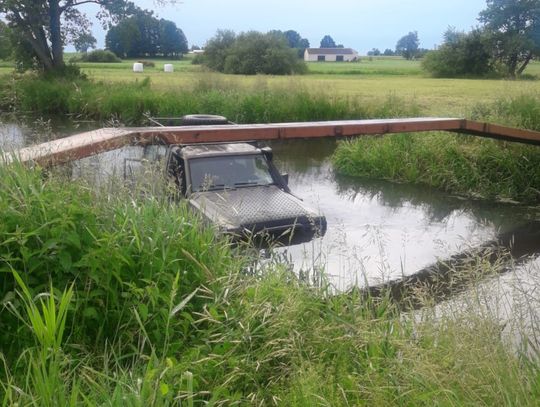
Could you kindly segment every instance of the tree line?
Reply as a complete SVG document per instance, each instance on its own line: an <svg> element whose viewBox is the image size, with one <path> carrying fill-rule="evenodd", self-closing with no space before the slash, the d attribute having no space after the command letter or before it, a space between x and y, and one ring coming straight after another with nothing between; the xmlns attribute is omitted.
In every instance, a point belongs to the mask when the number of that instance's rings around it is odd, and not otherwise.
<svg viewBox="0 0 540 407"><path fill-rule="evenodd" d="M101 6L99 17L104 25L109 27L106 42L107 48L123 57L157 56L175 57L187 51L187 41L183 32L173 22L156 18L152 12L142 10L129 0L0 0L0 59L13 54L21 68L33 68L44 71L62 71L65 67L63 56L64 45L70 43L83 51L95 46L96 42L90 31L90 21L81 10L81 5L91 2ZM460 32L450 27L445 34L443 44L436 50L427 52L423 61L423 67L435 76L502 75L514 77L522 74L531 60L540 56L540 0L486 0L486 9L479 14L480 26L468 32ZM235 35L222 52L230 53L228 62L226 57L217 65L232 71L260 71L264 65L267 72L274 70L290 72L302 71L301 64L288 59L292 49L299 58L310 43L294 30L282 31L273 31L266 34L252 32ZM421 57L427 50L420 48L417 31L412 31L398 40L395 51L387 49L382 53L374 47L368 55L386 55L397 54L409 59ZM253 59L251 52L265 60L256 67L233 69L233 65L255 65L242 62L243 58ZM335 42L329 35L324 35L319 47L344 47ZM264 45L264 54L253 45ZM215 42L212 38L208 43L211 49ZM270 61L280 68L270 68Z"/></svg>
<svg viewBox="0 0 540 407"><path fill-rule="evenodd" d="M0 57L13 56L21 69L31 68L45 72L65 72L64 50L65 44L73 44L79 52L95 46L96 41L91 32L91 23L86 14L81 10L81 6L87 3L94 3L101 7L98 16L104 26L109 28L107 47L119 55L136 57L162 55L168 57L173 57L187 51L187 41L183 32L171 21L156 18L151 11L143 10L128 0L0 0L0 15L8 24L0 23ZM177 0L168 0L173 3Z"/></svg>
<svg viewBox="0 0 540 407"><path fill-rule="evenodd" d="M153 13L145 10L136 13L132 16L121 21L116 25L110 28L106 35L105 42L106 48L122 58L149 57L161 56L166 57L178 57L188 51L188 43L186 37L181 29L177 27L175 23L171 21L154 17Z"/></svg>

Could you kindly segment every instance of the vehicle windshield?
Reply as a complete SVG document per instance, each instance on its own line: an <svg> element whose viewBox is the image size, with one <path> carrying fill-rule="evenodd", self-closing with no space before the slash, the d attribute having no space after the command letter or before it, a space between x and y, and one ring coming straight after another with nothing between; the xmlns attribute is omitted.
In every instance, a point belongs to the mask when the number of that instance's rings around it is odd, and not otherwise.
<svg viewBox="0 0 540 407"><path fill-rule="evenodd" d="M244 155L232 156L227 156L207 157L190 159L189 163L191 182L191 188L192 192L196 192L220 189L260 185L271 185L273 181L266 159L263 155Z"/></svg>

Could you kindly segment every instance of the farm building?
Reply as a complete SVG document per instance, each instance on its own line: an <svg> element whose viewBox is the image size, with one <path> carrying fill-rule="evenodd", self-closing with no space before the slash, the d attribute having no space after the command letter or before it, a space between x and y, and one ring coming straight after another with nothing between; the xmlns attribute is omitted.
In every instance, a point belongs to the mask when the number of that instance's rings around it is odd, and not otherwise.
<svg viewBox="0 0 540 407"><path fill-rule="evenodd" d="M354 50L350 48L307 48L304 53L304 60L308 62L313 61L345 62L357 60L359 54Z"/></svg>

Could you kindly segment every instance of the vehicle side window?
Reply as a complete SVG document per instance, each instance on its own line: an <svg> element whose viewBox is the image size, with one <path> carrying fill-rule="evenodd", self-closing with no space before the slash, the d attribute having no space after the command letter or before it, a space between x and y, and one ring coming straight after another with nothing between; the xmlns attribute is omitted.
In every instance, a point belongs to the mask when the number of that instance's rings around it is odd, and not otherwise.
<svg viewBox="0 0 540 407"><path fill-rule="evenodd" d="M183 196L186 194L187 190L185 167L184 161L177 151L173 151L170 156L168 164L168 175L172 177L175 183L180 190Z"/></svg>

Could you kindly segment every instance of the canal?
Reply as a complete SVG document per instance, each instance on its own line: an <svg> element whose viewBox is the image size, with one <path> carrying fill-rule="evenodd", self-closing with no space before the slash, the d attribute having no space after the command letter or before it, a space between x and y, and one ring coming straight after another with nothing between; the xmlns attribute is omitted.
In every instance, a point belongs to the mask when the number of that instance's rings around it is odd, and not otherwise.
<svg viewBox="0 0 540 407"><path fill-rule="evenodd" d="M453 196L425 187L341 176L332 171L331 157L336 145L336 140L319 139L315 140L291 140L271 143L277 167L289 175L289 185L295 194L327 217L328 230L326 235L307 244L274 249L273 257L291 264L295 271L304 275L324 275L325 281L339 292L355 286L371 286L412 275L433 263L476 248L500 235L540 219L540 209L505 203L494 203ZM69 168L74 178L84 178L93 183L101 184L113 179L122 182L132 182L143 173L147 165L157 162L166 150L164 146L128 147L74 162ZM7 150L18 148L36 141L36 130L7 124L0 127L0 148ZM529 257L513 269L540 269L540 240L533 242L528 241L525 253Z"/></svg>

